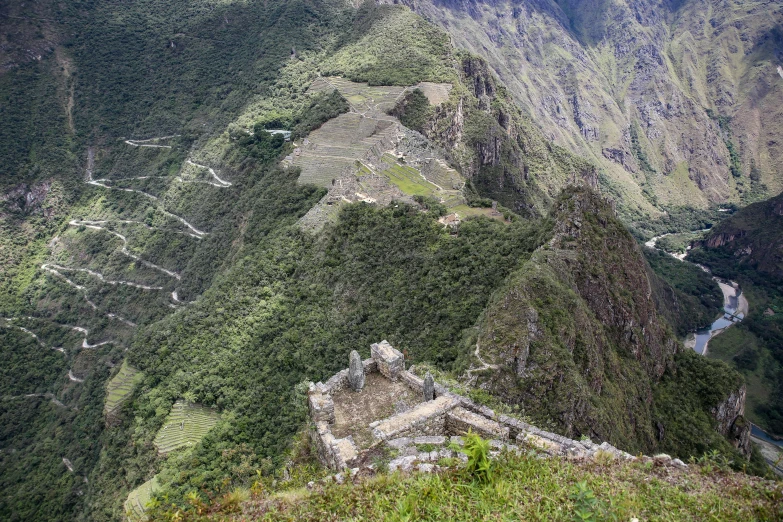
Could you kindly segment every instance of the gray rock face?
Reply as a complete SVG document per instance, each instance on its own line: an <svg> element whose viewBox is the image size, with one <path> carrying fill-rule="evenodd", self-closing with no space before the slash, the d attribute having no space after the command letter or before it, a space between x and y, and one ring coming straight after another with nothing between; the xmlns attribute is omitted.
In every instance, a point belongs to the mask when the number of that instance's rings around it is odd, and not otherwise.
<svg viewBox="0 0 783 522"><path fill-rule="evenodd" d="M427 372L424 379L423 388L423 397L425 401L429 401L434 399L434 380L430 372Z"/></svg>
<svg viewBox="0 0 783 522"><path fill-rule="evenodd" d="M361 358L356 350L355 350L350 353L350 359L348 380L351 387L354 391L361 391L365 383L365 373Z"/></svg>

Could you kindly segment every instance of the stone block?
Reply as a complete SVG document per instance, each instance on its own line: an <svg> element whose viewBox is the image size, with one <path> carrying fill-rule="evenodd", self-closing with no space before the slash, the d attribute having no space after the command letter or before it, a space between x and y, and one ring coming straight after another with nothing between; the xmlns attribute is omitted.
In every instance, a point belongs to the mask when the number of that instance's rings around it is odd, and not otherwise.
<svg viewBox="0 0 783 522"><path fill-rule="evenodd" d="M325 422L331 424L335 423L334 403L331 396L316 392L308 395L308 402L311 419L315 422Z"/></svg>
<svg viewBox="0 0 783 522"><path fill-rule="evenodd" d="M411 471L413 467L414 462L417 460L417 456L405 456L393 459L389 464L389 471L392 472L398 470L405 472Z"/></svg>
<svg viewBox="0 0 783 522"><path fill-rule="evenodd" d="M380 343L375 343L371 345L371 357L376 361L379 371L390 380L396 381L403 370L404 372L404 359L403 354L394 348L385 340Z"/></svg>
<svg viewBox="0 0 783 522"><path fill-rule="evenodd" d="M531 427L531 425L512 417L502 414L498 414L496 420L502 425L508 427L510 431L509 435L511 440L515 439L519 432L528 431Z"/></svg>
<svg viewBox="0 0 783 522"><path fill-rule="evenodd" d="M373 373L378 371L378 367L376 362L373 358L369 358L362 361L362 363L364 368L365 374Z"/></svg>
<svg viewBox="0 0 783 522"><path fill-rule="evenodd" d="M559 454L562 450L562 445L531 432L522 432L518 434L516 439L519 444L523 444L537 449L552 455Z"/></svg>
<svg viewBox="0 0 783 522"><path fill-rule="evenodd" d="M409 371L404 370L399 374L402 381L410 388L417 393L422 393L423 387L423 379L419 378Z"/></svg>
<svg viewBox="0 0 783 522"><path fill-rule="evenodd" d="M343 389L348 386L348 369L344 369L337 373L328 380L325 384L326 389L330 393L334 393Z"/></svg>
<svg viewBox="0 0 783 522"><path fill-rule="evenodd" d="M449 412L446 417L446 426L447 430L450 434L463 435L470 431L485 438L504 440L508 440L509 436L509 429L490 419L461 407L456 407Z"/></svg>
<svg viewBox="0 0 783 522"><path fill-rule="evenodd" d="M396 449L400 449L411 445L412 441L409 437L403 437L399 438L393 439L387 441L387 445L391 448Z"/></svg>
<svg viewBox="0 0 783 522"><path fill-rule="evenodd" d="M424 379L423 384L423 401L429 401L435 399L434 379L430 372L427 372Z"/></svg>
<svg viewBox="0 0 783 522"><path fill-rule="evenodd" d="M418 436L413 439L413 444L422 444L443 445L446 443L446 436Z"/></svg>
<svg viewBox="0 0 783 522"><path fill-rule="evenodd" d="M379 440L387 440L403 436L432 435L439 435L445 433L445 417L447 412L458 405L458 400L448 397L440 397L434 400L422 403L407 411L383 420L373 428L373 436Z"/></svg>
<svg viewBox="0 0 783 522"><path fill-rule="evenodd" d="M334 469L340 470L349 468L358 454L357 449L352 437L349 436L345 438L333 440L331 445L333 450L334 457Z"/></svg>

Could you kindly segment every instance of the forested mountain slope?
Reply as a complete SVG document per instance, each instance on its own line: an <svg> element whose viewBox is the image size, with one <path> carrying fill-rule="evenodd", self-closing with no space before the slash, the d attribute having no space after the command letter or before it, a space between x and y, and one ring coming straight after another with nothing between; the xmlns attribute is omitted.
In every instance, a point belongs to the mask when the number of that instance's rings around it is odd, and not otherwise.
<svg viewBox="0 0 783 522"><path fill-rule="evenodd" d="M402 6L349 5L337 0L306 0L239 3L78 1L63 3L14 3L0 7L3 41L0 80L0 340L4 358L0 408L0 517L10 520L116 520L148 499L154 483L176 502L193 489L223 492L276 469L305 417L300 382L333 374L353 348L366 356L370 343L385 338L404 349L414 362L427 362L458 377L474 364L475 332L497 294L571 218L549 210L568 201L591 201L602 176L596 164L552 143L484 59L452 47L448 35ZM303 184L294 163L310 132L339 116L377 123L383 116L369 86L350 86L362 92L313 89L329 77L400 88L386 123L396 124L395 148L360 157L347 171L319 173L321 186ZM630 401L650 392L666 369L676 369L675 342L646 296L643 308L655 338L648 347L655 355L636 372L641 388L616 390ZM706 411L735 391L735 374L697 362L691 365L720 382L706 401L687 404L705 446L676 446L685 456L713 446L731 450ZM384 206L362 195L360 204L329 200L340 177L396 184L400 196ZM588 433L634 447L653 447L649 397L636 429L619 433L572 423L573 434ZM457 182L455 202L430 197L444 171ZM618 208L654 211L648 201L609 191ZM316 206L328 207L314 233L301 220ZM422 93L431 85L451 86L436 106ZM604 200L600 202L615 235L630 239ZM443 214L459 207L463 220L453 229ZM618 281L610 290L625 295L635 279ZM425 151L434 171L414 161L414 151ZM630 270L642 278L648 266L638 258ZM266 130L291 130L289 142ZM596 417L615 411L598 401ZM544 402L536 415L545 416L554 402ZM511 403L510 389L492 391ZM668 397L681 388L673 376ZM639 192L632 179L622 190ZM576 256L591 252L575 244Z"/></svg>
<svg viewBox="0 0 783 522"><path fill-rule="evenodd" d="M724 360L744 374L749 387L748 412L752 421L771 433L783 435L783 207L783 197L777 196L768 200L750 205L741 209L714 227L703 240L696 243L688 258L708 266L716 274L739 282L751 305L748 317L736 328L710 345L711 356Z"/></svg>

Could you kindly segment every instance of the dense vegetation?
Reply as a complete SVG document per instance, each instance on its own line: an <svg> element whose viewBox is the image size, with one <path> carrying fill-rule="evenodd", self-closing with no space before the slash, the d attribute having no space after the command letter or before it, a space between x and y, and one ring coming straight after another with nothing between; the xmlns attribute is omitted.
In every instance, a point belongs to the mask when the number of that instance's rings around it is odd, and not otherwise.
<svg viewBox="0 0 783 522"><path fill-rule="evenodd" d="M137 340L130 359L145 374L148 391L134 405L137 416L135 432L138 445L154 435L173 400L189 392L195 402L219 407L226 419L192 451L165 463L161 478L167 479L177 472L182 495L191 487L228 488L246 482L264 457L278 459L303 420L302 397L291 392L302 379L322 379L345 365L345 356L352 348L367 356L370 343L386 338L408 352L410 359L435 361L448 368L459 357L462 332L473 324L495 286L540 242L538 227L529 223L509 225L486 219L465 222L457 237L445 232L433 216L404 205L379 210L363 203L344 209L337 224L316 240L294 229L281 229L248 248L234 269L221 276L197 304L166 320ZM297 189L285 176L274 184L277 199ZM232 465L234 459L248 459L245 466ZM237 366L251 370L238 375Z"/></svg>
<svg viewBox="0 0 783 522"><path fill-rule="evenodd" d="M295 117L292 123L292 136L296 138L303 137L313 130L318 128L327 121L349 111L349 104L336 89L330 92L322 92L313 97L308 106L302 110L300 114Z"/></svg>
<svg viewBox="0 0 783 522"><path fill-rule="evenodd" d="M391 112L391 114L399 118L403 125L416 131L423 132L426 123L433 113L433 109L424 93L419 89L414 89L405 95L397 104Z"/></svg>
<svg viewBox="0 0 783 522"><path fill-rule="evenodd" d="M40 344L10 321L0 328L0 345L12 347L3 366L0 518L14 520L119 519L127 492L156 475L170 499L179 502L193 489L223 493L277 467L305 417L301 380L319 380L344 367L351 348L366 356L370 343L385 338L406 351L410 360L457 372L468 366L477 324L493 295L553 233L554 220L543 218L553 194L571 174L593 175L592 165L545 141L517 109L484 63L463 53L454 60L447 36L405 9L366 3L357 11L331 0L272 1L251 3L175 2L169 4L82 1L52 5L52 18L44 29L59 34L57 52L0 75L0 158L5 166L0 182L5 198L0 203L0 316L21 318L41 339ZM422 81L454 81L454 94L436 115L420 91L413 90L402 119L416 129L429 125L444 136L457 105L466 107L466 147L451 159L477 174L471 204L488 207L493 197L531 219L483 220L465 220L454 234L435 221L445 211L440 202L419 198L420 208L395 202L386 209L364 204L349 205L316 237L300 230L295 223L324 195L324 189L296 184L298 172L273 166L292 146L266 130L287 127L298 139L349 107L337 90L311 96L305 90L319 74L338 74L376 84L412 85ZM203 429L187 440L195 445L159 455L154 441L178 399L221 413L213 429L197 443ZM104 384L126 362L141 371L123 391L123 402L114 401L110 425L103 424ZM488 109L479 103L476 78L499 94ZM699 290L691 275L674 274L670 282L686 293ZM59 276L41 267L53 261L80 267ZM213 184L211 167L230 183ZM131 141L159 137L146 149ZM83 184L87 171L104 186ZM107 283L112 278L149 287Z"/></svg>
<svg viewBox="0 0 783 522"><path fill-rule="evenodd" d="M662 285L654 278L652 282L658 310L675 329L676 333L683 338L690 333L710 325L723 309L723 295L718 286L708 274L695 265L677 260L667 253L652 249L644 248L645 257L655 275L666 282Z"/></svg>

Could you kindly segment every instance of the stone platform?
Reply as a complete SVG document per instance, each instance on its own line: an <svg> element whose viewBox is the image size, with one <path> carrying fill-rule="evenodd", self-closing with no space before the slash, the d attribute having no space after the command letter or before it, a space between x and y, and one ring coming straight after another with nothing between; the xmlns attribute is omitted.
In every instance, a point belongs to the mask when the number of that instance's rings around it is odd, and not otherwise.
<svg viewBox="0 0 783 522"><path fill-rule="evenodd" d="M361 367L353 370L365 372L365 379L349 379L349 369L341 370L325 383L309 384L308 404L313 425L311 436L322 464L337 471L353 468L367 454L384 445L402 454L390 462L390 468L406 470L433 467L440 458L462 458L453 452L454 444L461 445L463 435L472 432L490 440L493 450L525 451L532 449L545 454L588 458L599 452L611 453L612 457L628 459L632 456L604 442L600 445L589 441L576 441L535 427L518 419L498 413L465 397L453 393L435 382L433 400L425 400L424 380L405 369L404 356L386 341L371 345L372 358L362 361ZM364 382L357 391L351 388L351 382ZM440 449L419 450L421 446Z"/></svg>

